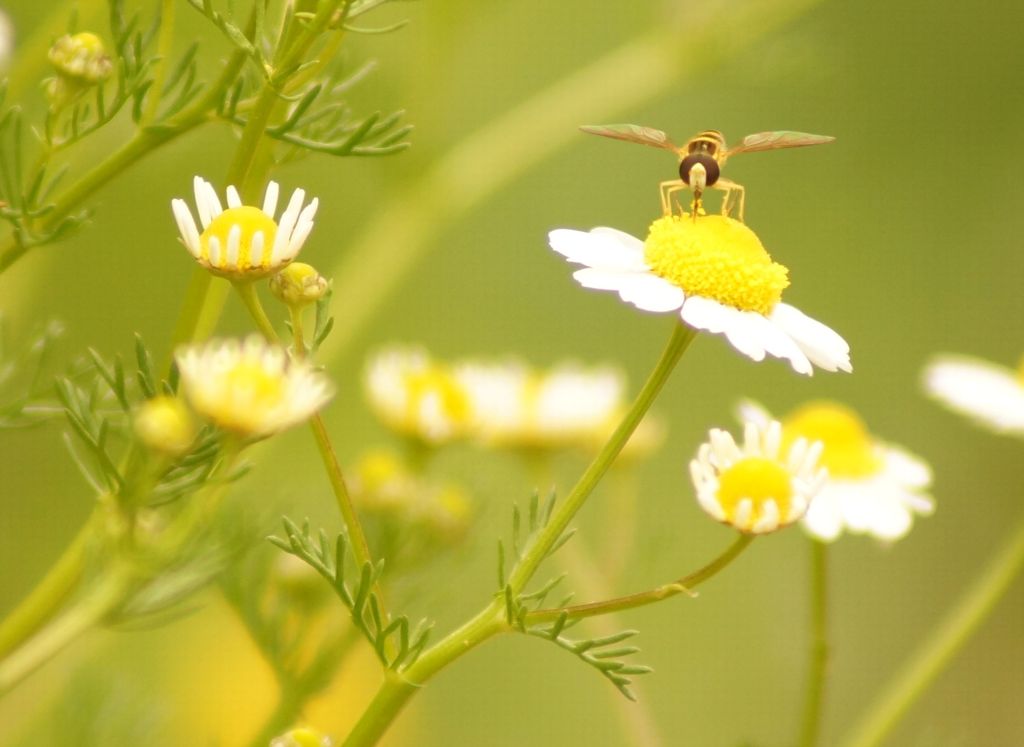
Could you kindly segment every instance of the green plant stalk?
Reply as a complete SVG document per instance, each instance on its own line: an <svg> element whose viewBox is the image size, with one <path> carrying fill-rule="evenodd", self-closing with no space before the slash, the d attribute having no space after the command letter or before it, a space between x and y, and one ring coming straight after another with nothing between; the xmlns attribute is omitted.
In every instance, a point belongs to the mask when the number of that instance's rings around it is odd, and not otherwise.
<svg viewBox="0 0 1024 747"><path fill-rule="evenodd" d="M244 54L237 53L230 58L220 77L207 94L188 107L171 121L160 125L141 129L121 148L95 167L69 188L55 202L52 210L39 220L39 228L45 231L54 228L58 223L103 186L149 153L208 120L209 114L238 73L245 60ZM16 237L10 236L0 248L0 273L4 272L31 248L18 244Z"/></svg>
<svg viewBox="0 0 1024 747"><path fill-rule="evenodd" d="M811 641L802 724L799 743L800 747L814 747L819 739L830 652L828 633L828 546L823 542L811 538L810 542L811 550L810 592L811 607Z"/></svg>
<svg viewBox="0 0 1024 747"><path fill-rule="evenodd" d="M144 126L156 118L158 111L174 38L175 12L176 4L175 0L161 0L160 21L160 28L157 49L158 58L148 98L139 123Z"/></svg>
<svg viewBox="0 0 1024 747"><path fill-rule="evenodd" d="M340 464L321 416L317 413L310 418L310 426L329 481L350 540L353 555L360 566L374 561L365 534L348 490ZM279 339L261 304L253 282L241 281L233 284L250 315L268 342L279 344ZM386 611L385 599L379 582L374 585L374 589L382 608L382 612Z"/></svg>
<svg viewBox="0 0 1024 747"><path fill-rule="evenodd" d="M896 675L846 738L840 744L844 747L874 747L880 744L892 729L989 616L1024 567L1024 518L1022 518L1005 544L913 656Z"/></svg>
<svg viewBox="0 0 1024 747"><path fill-rule="evenodd" d="M119 571L106 575L103 580L75 605L15 651L0 664L0 696L5 694L85 632L102 621L124 598L131 588L131 577L126 567L122 566Z"/></svg>
<svg viewBox="0 0 1024 747"><path fill-rule="evenodd" d="M294 351L294 355L299 359L305 359L307 352L303 327L303 307L293 304L289 304L289 311Z"/></svg>
<svg viewBox="0 0 1024 747"><path fill-rule="evenodd" d="M101 516L99 510L95 510L41 581L0 624L0 662L4 661L12 651L37 632L41 626L47 623L73 592L82 576L89 545Z"/></svg>
<svg viewBox="0 0 1024 747"><path fill-rule="evenodd" d="M220 505L230 486L230 482L220 482L211 486L208 493L195 497L161 534L150 558L119 558L76 603L0 663L0 697L56 655L84 633L101 623L127 599L140 583L155 577L145 560L154 559L158 564L173 560L181 546L195 535L196 527L205 526ZM224 474L229 474L238 453L234 448L226 448Z"/></svg>
<svg viewBox="0 0 1024 747"><path fill-rule="evenodd" d="M674 319L672 334L656 365L627 413L565 500L559 505L548 524L526 551L508 579L513 594L518 594L528 582L622 449L664 385L682 354L696 335L696 331ZM441 669L494 635L511 630L507 620L503 595L498 594L481 612L426 651L417 661L400 675L388 672L383 685L345 741L342 747L366 747L377 742L415 692Z"/></svg>
<svg viewBox="0 0 1024 747"><path fill-rule="evenodd" d="M677 320L673 320L673 331L660 359L629 410L614 432L565 499L557 506L551 519L524 554L509 577L509 584L514 595L520 593L559 539L598 483L611 466L660 392L679 359L697 334L695 330Z"/></svg>
<svg viewBox="0 0 1024 747"><path fill-rule="evenodd" d="M538 610L528 613L525 619L527 625L545 622L552 622L565 615L570 620L579 619L612 613L644 606L665 600L681 593L689 593L695 588L714 576L726 567L750 545L756 535L739 534L732 544L719 556L703 567L674 581L645 591L607 600L564 607Z"/></svg>

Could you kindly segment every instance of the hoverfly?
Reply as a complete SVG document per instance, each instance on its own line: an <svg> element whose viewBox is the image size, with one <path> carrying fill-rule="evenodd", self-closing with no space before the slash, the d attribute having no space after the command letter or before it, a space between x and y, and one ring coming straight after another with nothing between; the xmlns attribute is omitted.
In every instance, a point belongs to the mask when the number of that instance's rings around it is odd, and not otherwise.
<svg viewBox="0 0 1024 747"><path fill-rule="evenodd" d="M693 189L692 216L697 216L704 190L709 187L724 191L721 214L728 215L730 197L736 192L736 204L739 221L743 221L744 187L720 176L721 168L729 157L741 153L824 144L834 141L833 137L790 131L771 131L748 135L733 147L727 147L723 134L716 130L708 130L700 133L689 140L681 147L673 143L663 131L652 128L630 124L582 126L581 130L588 133L655 147L673 152L679 160L679 179L663 181L659 186L662 208L665 215L671 214L671 196L680 190Z"/></svg>

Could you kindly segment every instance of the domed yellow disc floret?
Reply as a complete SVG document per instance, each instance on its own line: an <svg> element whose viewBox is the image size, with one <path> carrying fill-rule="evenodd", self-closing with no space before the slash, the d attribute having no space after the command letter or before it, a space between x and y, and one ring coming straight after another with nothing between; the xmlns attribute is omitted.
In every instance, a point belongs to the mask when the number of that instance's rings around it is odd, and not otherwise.
<svg viewBox="0 0 1024 747"><path fill-rule="evenodd" d="M248 206L240 206L225 210L214 218L200 236L201 259L215 269L229 267L242 269L251 268L268 268L271 261L271 252L277 232L277 223L259 208ZM232 243L237 240L237 261L232 262L228 255L233 249ZM232 233L238 234L236 240Z"/></svg>
<svg viewBox="0 0 1024 747"><path fill-rule="evenodd" d="M278 372L270 371L258 362L243 360L225 373L224 387L230 392L237 403L244 403L257 412L279 407L285 396L283 379Z"/></svg>
<svg viewBox="0 0 1024 747"><path fill-rule="evenodd" d="M780 299L782 291L789 285L787 268L772 261L756 235L744 224L724 216L710 214L695 221L686 216L666 216L653 222L644 246L644 260L653 273L682 288L687 294L707 297L741 310L767 314Z"/></svg>
<svg viewBox="0 0 1024 747"><path fill-rule="evenodd" d="M853 410L841 404L830 402L811 402L797 409L782 421L784 443L788 444L801 437L811 441L821 441L825 446L819 463L828 469L831 477L836 478L863 477L877 472L881 466L881 460L873 448L873 443L865 424Z"/></svg>
<svg viewBox="0 0 1024 747"><path fill-rule="evenodd" d="M736 517L736 512L741 502L748 498L752 505L751 523L755 522L761 517L764 504L771 499L775 502L782 516L789 515L793 494L791 474L777 460L752 456L743 458L722 471L719 477L718 501L730 524Z"/></svg>

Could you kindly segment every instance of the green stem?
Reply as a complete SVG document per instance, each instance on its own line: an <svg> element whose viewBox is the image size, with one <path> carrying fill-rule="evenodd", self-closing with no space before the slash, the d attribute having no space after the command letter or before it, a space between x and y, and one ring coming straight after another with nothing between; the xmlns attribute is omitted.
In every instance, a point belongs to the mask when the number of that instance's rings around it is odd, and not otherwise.
<svg viewBox="0 0 1024 747"><path fill-rule="evenodd" d="M104 185L150 152L192 129L208 119L209 114L238 73L245 59L243 54L236 54L229 61L218 80L206 94L168 123L159 126L142 129L120 149L87 173L56 200L52 209L39 222L38 228L42 231L52 230L64 218ZM19 244L13 235L0 248L0 275L32 247Z"/></svg>
<svg viewBox="0 0 1024 747"><path fill-rule="evenodd" d="M345 479L325 425L320 414L315 414L310 419L311 429L334 495L351 543L353 555L360 566L374 562L366 537L346 484ZM263 308L255 289L253 282L235 282L234 286L254 321L268 342L279 343L279 339ZM384 593L378 582L374 586L374 591L377 596L383 613L386 609Z"/></svg>
<svg viewBox="0 0 1024 747"><path fill-rule="evenodd" d="M1022 518L1007 542L944 619L893 679L846 739L841 742L842 747L876 747L885 737L989 616L1024 567L1024 518Z"/></svg>
<svg viewBox="0 0 1024 747"><path fill-rule="evenodd" d="M755 535L739 534L732 544L719 556L703 567L670 583L664 584L649 590L612 599L565 607L537 610L527 614L525 620L528 625L537 623L554 621L565 615L571 620L603 615L652 604L682 593L688 593L701 584L714 576L730 564L754 539Z"/></svg>
<svg viewBox="0 0 1024 747"><path fill-rule="evenodd" d="M289 304L289 310L294 351L295 358L304 359L307 354L303 326L303 307L295 304Z"/></svg>
<svg viewBox="0 0 1024 747"><path fill-rule="evenodd" d="M509 584L514 595L520 593L567 528L569 524L614 461L661 390L678 361L696 335L696 331L676 320L673 324L673 332L658 362L629 410L612 435L565 499L556 509L551 519L526 551L509 578Z"/></svg>
<svg viewBox="0 0 1024 747"><path fill-rule="evenodd" d="M130 574L124 569L106 576L102 582L74 606L44 629L0 664L0 696L5 694L85 632L102 621L123 599L131 584Z"/></svg>
<svg viewBox="0 0 1024 747"><path fill-rule="evenodd" d="M21 603L0 623L0 662L35 633L52 617L68 598L80 580L84 569L89 545L100 517L98 510L87 521L43 579Z"/></svg>
<svg viewBox="0 0 1024 747"><path fill-rule="evenodd" d="M694 330L674 320L672 335L654 369L624 418L546 526L531 545L510 576L509 583L513 594L518 594L528 582L623 447L654 400L681 356L696 334ZM441 669L494 635L510 630L505 611L504 598L498 595L474 617L429 649L400 676L389 672L380 690L345 741L342 747L365 747L376 743L415 692Z"/></svg>
<svg viewBox="0 0 1024 747"><path fill-rule="evenodd" d="M145 108L140 119L140 124L145 125L153 121L156 117L161 99L168 63L170 59L174 35L175 10L176 4L175 0L161 0L160 21L160 29L157 48L157 61Z"/></svg>
<svg viewBox="0 0 1024 747"><path fill-rule="evenodd" d="M824 543L811 538L811 571L810 575L811 589L811 642L801 734L799 743L800 747L814 747L819 739L830 650L828 635L828 546Z"/></svg>
<svg viewBox="0 0 1024 747"><path fill-rule="evenodd" d="M276 344L279 340L276 330L264 311L255 288L256 281L243 281L232 282L234 287L250 315L261 333L268 342Z"/></svg>
<svg viewBox="0 0 1024 747"><path fill-rule="evenodd" d="M390 672L386 673L384 683L351 732L342 744L342 747L365 747L376 744L407 703L425 682L445 666L494 635L509 629L504 617L504 603L496 599L478 614L422 655L403 677Z"/></svg>

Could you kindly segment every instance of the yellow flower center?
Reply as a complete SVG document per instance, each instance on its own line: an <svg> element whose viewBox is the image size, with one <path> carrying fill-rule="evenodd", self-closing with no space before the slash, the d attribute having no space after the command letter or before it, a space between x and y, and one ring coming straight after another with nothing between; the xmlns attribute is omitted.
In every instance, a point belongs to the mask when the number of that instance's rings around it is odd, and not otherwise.
<svg viewBox="0 0 1024 747"><path fill-rule="evenodd" d="M411 423L419 422L418 414L424 400L432 396L438 398L441 413L456 422L462 424L468 421L470 407L467 395L446 369L434 364L424 369L407 374L405 383L409 394L407 405L407 417Z"/></svg>
<svg viewBox="0 0 1024 747"><path fill-rule="evenodd" d="M378 491L401 476L403 472L402 464L394 454L385 450L376 450L365 454L356 466L356 473L359 478L363 491L372 492Z"/></svg>
<svg viewBox="0 0 1024 747"><path fill-rule="evenodd" d="M791 475L783 466L774 460L761 457L745 457L724 470L719 474L718 501L730 522L734 520L737 508L742 500L749 499L752 503L752 523L761 517L764 504L770 499L774 500L782 517L789 515L792 496Z"/></svg>
<svg viewBox="0 0 1024 747"><path fill-rule="evenodd" d="M644 260L654 273L680 287L688 294L706 297L739 309L767 314L780 299L782 291L789 285L787 268L772 261L756 235L744 224L724 216L708 215L694 221L688 216L667 216L652 222L644 248Z"/></svg>
<svg viewBox="0 0 1024 747"><path fill-rule="evenodd" d="M284 398L284 378L280 372L269 372L257 362L243 360L226 373L224 379L224 390L230 393L233 402L232 411L257 420L268 411L278 407Z"/></svg>
<svg viewBox="0 0 1024 747"><path fill-rule="evenodd" d="M819 464L828 468L831 477L864 477L875 473L881 468L881 461L873 448L873 442L865 425L856 413L846 406L830 402L813 402L800 407L783 420L783 435L784 449L800 436L811 441L819 440L825 445Z"/></svg>
<svg viewBox="0 0 1024 747"><path fill-rule="evenodd" d="M270 264L270 253L276 236L277 228L276 222L260 209L252 206L242 206L225 210L211 221L200 237L201 258L212 265L210 254L210 239L215 236L219 245L216 268L224 268L227 248L233 226L239 226L239 247L237 264L229 269L267 268ZM253 239L258 232L262 235L262 243L257 256L253 256Z"/></svg>

